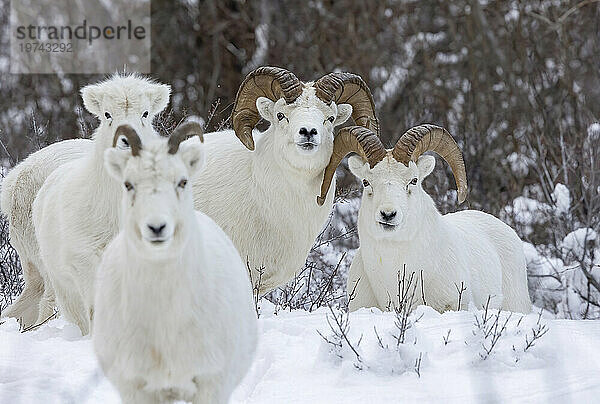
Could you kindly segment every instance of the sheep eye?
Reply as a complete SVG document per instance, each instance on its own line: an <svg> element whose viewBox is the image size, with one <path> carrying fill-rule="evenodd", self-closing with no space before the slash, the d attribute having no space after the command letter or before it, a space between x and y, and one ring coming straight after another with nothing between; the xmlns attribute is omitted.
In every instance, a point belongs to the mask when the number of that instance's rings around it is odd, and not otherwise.
<svg viewBox="0 0 600 404"><path fill-rule="evenodd" d="M365 179L363 179L362 182L364 187L367 187L371 184Z"/></svg>
<svg viewBox="0 0 600 404"><path fill-rule="evenodd" d="M416 177L414 178L410 181L410 185L416 185L418 180Z"/></svg>
<svg viewBox="0 0 600 404"><path fill-rule="evenodd" d="M181 179L183 180L179 181L178 186L179 187L183 189L185 188L187 184L187 180L185 179Z"/></svg>
<svg viewBox="0 0 600 404"><path fill-rule="evenodd" d="M333 123L335 119L334 116L331 116L328 118L329 122Z"/></svg>
<svg viewBox="0 0 600 404"><path fill-rule="evenodd" d="M125 137L121 137L121 139L120 139L123 145L129 147L129 145L128 141Z"/></svg>
<svg viewBox="0 0 600 404"><path fill-rule="evenodd" d="M285 115L283 113L279 112L278 114L277 112L277 118L280 122L284 117L285 119Z"/></svg>
<svg viewBox="0 0 600 404"><path fill-rule="evenodd" d="M147 118L149 114L148 111L146 111L142 114L142 118Z"/></svg>
<svg viewBox="0 0 600 404"><path fill-rule="evenodd" d="M134 187L133 186L130 182L126 181L125 180L124 185L127 191L129 191L133 190Z"/></svg>
<svg viewBox="0 0 600 404"><path fill-rule="evenodd" d="M107 112L105 112L105 115L106 119L112 119L112 116Z"/></svg>

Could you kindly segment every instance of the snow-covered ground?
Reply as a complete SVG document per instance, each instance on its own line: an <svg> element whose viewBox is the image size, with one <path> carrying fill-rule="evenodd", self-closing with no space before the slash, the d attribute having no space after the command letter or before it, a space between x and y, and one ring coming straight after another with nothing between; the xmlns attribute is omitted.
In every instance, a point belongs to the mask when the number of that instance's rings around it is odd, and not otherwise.
<svg viewBox="0 0 600 404"><path fill-rule="evenodd" d="M482 359L493 340L495 314L491 313L486 326L476 327L483 319L483 311L448 312L441 315L427 307L419 307L411 317L414 326L407 330L403 344L397 345L398 330L394 313L383 313L375 309L363 309L350 315L348 338L358 357L344 340L339 348L327 343L317 332L336 342L327 320L334 321L328 309L321 309L312 313L301 311L272 313L267 303L263 303L260 325L260 342L253 367L233 396L232 403L305 403L488 402L592 403L600 401L600 321L557 320L533 313L525 317L513 314L488 358ZM106 403L119 402L118 394L101 374L93 354L91 340L80 336L75 326L57 318L33 332L21 333L15 320L6 320L0 327L0 403ZM535 328L548 327L548 332L524 352ZM505 324L508 313L502 312L498 320L498 331ZM419 356L422 364L416 366Z"/></svg>

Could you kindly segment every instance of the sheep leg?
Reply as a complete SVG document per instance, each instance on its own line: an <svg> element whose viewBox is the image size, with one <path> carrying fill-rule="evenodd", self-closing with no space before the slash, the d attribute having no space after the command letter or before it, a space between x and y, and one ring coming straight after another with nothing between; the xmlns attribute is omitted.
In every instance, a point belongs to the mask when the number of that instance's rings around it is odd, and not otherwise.
<svg viewBox="0 0 600 404"><path fill-rule="evenodd" d="M39 313L36 324L40 324L49 319L54 314L54 310L56 305L54 293L52 286L45 282L44 292L41 299L39 303Z"/></svg>
<svg viewBox="0 0 600 404"><path fill-rule="evenodd" d="M367 276L364 270L360 248L356 254L350 267L347 285L347 291L349 302L349 311L354 311L363 307L379 307L377 300Z"/></svg>
<svg viewBox="0 0 600 404"><path fill-rule="evenodd" d="M44 283L37 269L30 261L24 261L26 262L23 266L23 274L25 281L25 286L23 291L16 301L2 313L3 317L8 317L17 318L23 327L27 328L35 324L38 317L38 309L40 300L44 292Z"/></svg>
<svg viewBox="0 0 600 404"><path fill-rule="evenodd" d="M160 403L157 395L146 391L141 388L138 383L121 382L121 383L116 384L117 389L121 397L123 404L147 404Z"/></svg>
<svg viewBox="0 0 600 404"><path fill-rule="evenodd" d="M227 404L229 400L229 394L225 394L228 389L225 388L222 377L214 377L211 381L194 378L198 390L192 401L193 404L202 404L206 403L223 404Z"/></svg>
<svg viewBox="0 0 600 404"><path fill-rule="evenodd" d="M54 286L56 296L61 313L68 320L74 323L80 328L82 335L87 335L89 332L89 316L86 312L83 300L77 291L74 284L70 288L62 282L56 282Z"/></svg>

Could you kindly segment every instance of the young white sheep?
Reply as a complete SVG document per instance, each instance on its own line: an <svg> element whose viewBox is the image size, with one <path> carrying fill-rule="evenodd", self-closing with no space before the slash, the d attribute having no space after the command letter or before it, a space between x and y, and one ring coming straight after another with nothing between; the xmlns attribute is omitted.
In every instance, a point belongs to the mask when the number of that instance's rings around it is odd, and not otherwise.
<svg viewBox="0 0 600 404"><path fill-rule="evenodd" d="M49 175L59 167L92 152L94 147L94 141L87 139L71 139L52 144L32 154L12 169L2 182L0 198L0 210L8 219L11 244L16 249L22 265L25 284L24 290L17 300L2 313L3 316L19 318L25 328L44 320L54 312L54 293L49 281L45 281L39 268L42 264L32 216L32 206L38 192ZM110 80L131 86L143 84L141 88L145 92L151 108L140 112L139 118L151 123L154 118L169 102L170 86L152 83L135 76L115 76ZM91 99L104 97L96 85L83 88L82 93L87 93L89 102L83 104L102 121L107 120L106 112L113 118L112 127L117 127L120 122L118 116L113 117L108 110L98 111ZM121 88L114 94L117 105L126 105L126 94ZM119 147L128 148L126 144L119 143Z"/></svg>
<svg viewBox="0 0 600 404"><path fill-rule="evenodd" d="M84 335L88 332L90 319L92 314L94 273L103 249L118 231L118 209L122 189L103 169L103 151L113 146L114 133L125 134L134 129L144 140L159 137L152 127L151 118L168 104L170 88L135 75L122 76L117 75L101 83L85 87L82 92L85 107L102 121L94 133L92 150L79 159L63 164L50 174L41 188L33 204L33 221L43 265L40 271L45 279L49 280L55 292L59 309L65 317L79 326ZM48 314L43 311L48 306L42 297L39 316L41 320Z"/></svg>
<svg viewBox="0 0 600 404"><path fill-rule="evenodd" d="M321 230L331 210L334 191L323 198L324 206L316 206L313 199L318 190L333 148L334 127L345 122L351 114L357 124L379 131L370 90L359 76L346 73L331 73L314 82L303 83L290 71L273 67L261 67L250 73L239 88L232 116L233 130L204 135L207 152L207 167L193 184L196 207L214 219L232 239L243 260L248 260L251 270L264 267L260 288L261 293L286 283L301 269L317 235ZM271 124L263 134L252 130L261 117ZM236 136L247 146L248 151L237 141ZM254 273L253 278L256 283L259 275Z"/></svg>
<svg viewBox="0 0 600 404"><path fill-rule="evenodd" d="M182 400L198 403L227 403L230 395L250 367L256 344L257 321L253 306L251 288L246 268L230 239L208 216L194 210L190 182L204 164L202 145L196 138L180 143L195 133L201 138L201 127L194 122L179 126L170 138L141 143L134 131L127 133L132 152L110 148L105 152L106 168L124 189L121 212L122 219L120 232L105 250L97 272L93 341L98 358L106 375L119 391L124 402L147 403Z"/></svg>
<svg viewBox="0 0 600 404"><path fill-rule="evenodd" d="M51 287L46 291L44 280L39 270L41 264L38 245L32 220L32 205L37 193L50 173L65 163L76 159L91 151L93 147L93 141L86 139L74 139L55 143L32 154L12 169L2 181L0 199L0 206L2 213L8 218L10 242L17 252L21 263L25 285L22 293L12 305L2 312L3 316L16 318L20 320L23 327L29 327L35 324L38 319L40 301L45 292L44 306L48 306L43 313L52 313L54 305L53 293Z"/></svg>
<svg viewBox="0 0 600 404"><path fill-rule="evenodd" d="M354 152L359 155L349 157L349 167L353 174L363 181L364 188L358 223L360 246L351 265L347 289L349 293L355 288L355 297L350 303L350 309L374 306L384 309L394 302L398 292L398 273L406 264L407 272L423 273L425 302L439 311L456 309L458 304L457 287L466 286L461 303L463 309L471 302L481 308L491 295L491 306L526 313L531 310L531 302L528 294L526 264L522 243L513 229L493 216L479 211L467 210L445 215L439 213L432 199L422 188L421 183L434 169L436 158L422 154L428 151L435 151L449 163L457 181L459 202L464 202L467 190L466 174L461 152L451 136L445 129L432 125L420 125L409 130L400 138L393 149L386 150L376 135L361 127L344 128L336 137L330 167L337 167L345 155ZM326 177L321 193L327 192ZM419 292L416 299L423 304Z"/></svg>

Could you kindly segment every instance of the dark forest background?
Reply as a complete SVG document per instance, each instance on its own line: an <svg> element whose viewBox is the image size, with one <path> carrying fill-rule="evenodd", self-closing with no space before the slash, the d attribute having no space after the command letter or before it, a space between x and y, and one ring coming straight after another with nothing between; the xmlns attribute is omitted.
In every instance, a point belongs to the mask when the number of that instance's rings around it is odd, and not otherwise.
<svg viewBox="0 0 600 404"><path fill-rule="evenodd" d="M598 248L595 234L599 231L600 185L600 113L600 6L598 1L495 1L491 0L421 1L284 0L280 1L152 0L152 77L172 85L171 117L177 120L192 114L204 118L208 131L227 125L234 97L245 74L261 65L281 66L294 72L302 80L314 80L331 71L349 71L361 75L373 91L385 145L390 146L407 128L422 123L434 123L448 128L463 149L471 190L465 206L488 211L513 225L523 239L531 243L540 260L558 258L569 268L575 261L582 284L565 275L565 270L529 261L531 295L541 304L568 317L590 317L594 308L600 309L598 297ZM36 149L61 139L88 136L97 123L83 108L78 89L103 77L82 75L9 75L8 0L0 0L0 141L1 164L10 167ZM455 186L447 167L438 161L438 169L426 185L444 212L458 209L452 190ZM582 251L564 251L564 238L577 229L587 229ZM570 205L558 209L559 183L565 186ZM356 237L342 237L337 247L356 247ZM355 182L342 171L341 188L354 188ZM575 308L565 298L578 291L582 299ZM354 211L345 210L344 223L352 228ZM536 294L540 288L550 288L551 292Z"/></svg>

